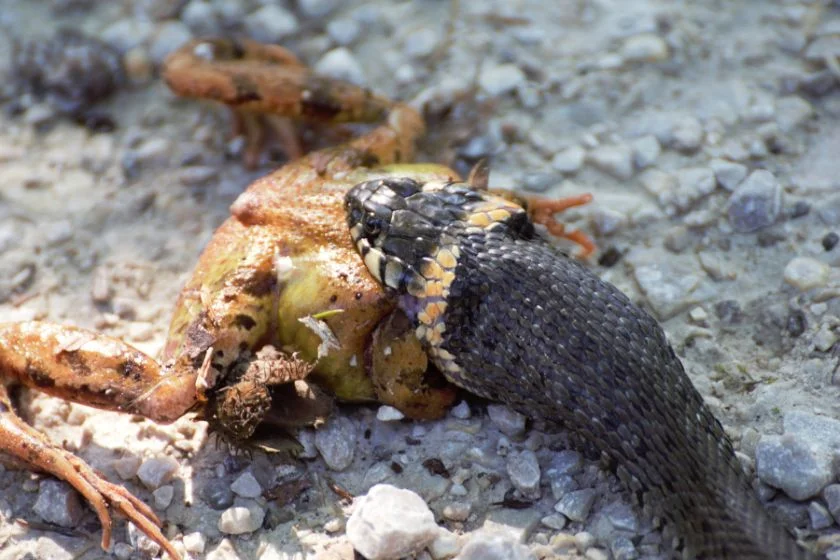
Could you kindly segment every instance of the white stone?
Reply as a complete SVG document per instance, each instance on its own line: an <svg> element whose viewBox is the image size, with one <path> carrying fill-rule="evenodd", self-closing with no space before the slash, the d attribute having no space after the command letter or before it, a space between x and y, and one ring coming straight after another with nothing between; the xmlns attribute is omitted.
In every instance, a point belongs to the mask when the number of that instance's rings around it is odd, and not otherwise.
<svg viewBox="0 0 840 560"><path fill-rule="evenodd" d="M298 26L297 18L290 12L277 4L267 4L245 17L244 26L249 36L255 40L268 43L277 43L297 30Z"/></svg>
<svg viewBox="0 0 840 560"><path fill-rule="evenodd" d="M559 172L566 174L574 174L578 172L583 165L586 155L586 151L579 146L573 146L556 153L552 160L552 167Z"/></svg>
<svg viewBox="0 0 840 560"><path fill-rule="evenodd" d="M233 534L235 535L254 532L261 527L265 516L265 511L255 504L251 507L235 506L227 509L221 515L218 524L219 531L226 534Z"/></svg>
<svg viewBox="0 0 840 560"><path fill-rule="evenodd" d="M517 65L508 63L495 66L485 65L482 69L479 76L479 85L485 92L492 96L498 96L512 91L521 85L525 83L526 78L524 73Z"/></svg>
<svg viewBox="0 0 840 560"><path fill-rule="evenodd" d="M184 549L188 552L196 554L201 554L204 552L206 545L206 537L201 532L197 531L195 532L189 533L183 536Z"/></svg>
<svg viewBox="0 0 840 560"><path fill-rule="evenodd" d="M625 42L622 48L621 53L624 59L631 62L659 62L667 59L669 55L669 50L668 46L662 38L656 35L646 33L629 37Z"/></svg>
<svg viewBox="0 0 840 560"><path fill-rule="evenodd" d="M315 64L314 69L317 73L340 80L344 80L357 85L364 86L366 81L365 75L363 69L358 61L348 49L344 47L339 47L329 51L323 55L319 61Z"/></svg>
<svg viewBox="0 0 840 560"><path fill-rule="evenodd" d="M385 405L381 405L377 411L377 420L384 422L392 422L399 421L405 418L405 416L402 412L395 408L391 406Z"/></svg>
<svg viewBox="0 0 840 560"><path fill-rule="evenodd" d="M783 277L785 282L803 291L823 286L828 281L830 269L826 264L810 257L795 257L789 261L784 270Z"/></svg>
<svg viewBox="0 0 840 560"><path fill-rule="evenodd" d="M629 146L623 145L608 145L601 146L589 152L586 159L593 165L599 169L621 180L631 179L634 173L633 156L633 151Z"/></svg>
<svg viewBox="0 0 840 560"><path fill-rule="evenodd" d="M403 557L418 553L432 543L439 534L439 529L435 522L433 514L421 497L410 491L383 484L379 484L371 488L366 495L357 499L354 504L354 510L347 523L346 531L347 537L355 550L370 560L385 560Z"/></svg>

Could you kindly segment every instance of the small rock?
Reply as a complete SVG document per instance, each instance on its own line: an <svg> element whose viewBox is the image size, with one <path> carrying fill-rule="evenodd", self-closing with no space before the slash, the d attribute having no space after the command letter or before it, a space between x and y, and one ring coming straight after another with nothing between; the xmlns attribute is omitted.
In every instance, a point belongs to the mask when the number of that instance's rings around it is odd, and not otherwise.
<svg viewBox="0 0 840 560"><path fill-rule="evenodd" d="M276 4L266 4L245 17L244 26L248 36L257 41L268 43L278 43L286 37L296 32L298 28L298 20L291 12Z"/></svg>
<svg viewBox="0 0 840 560"><path fill-rule="evenodd" d="M632 178L634 173L633 156L633 151L629 146L623 145L610 145L598 147L589 152L586 157L587 161L603 172L607 173L620 180L626 180Z"/></svg>
<svg viewBox="0 0 840 560"><path fill-rule="evenodd" d="M180 170L179 175L179 180L182 185L187 186L203 186L218 180L218 168L211 166L194 165L186 167Z"/></svg>
<svg viewBox="0 0 840 560"><path fill-rule="evenodd" d="M154 490L153 495L156 508L163 510L167 508L171 503L174 496L174 489L172 485L166 485Z"/></svg>
<svg viewBox="0 0 840 560"><path fill-rule="evenodd" d="M152 77L154 69L154 65L146 49L138 46L127 51L123 57L123 66L126 72L128 79L134 84L140 85L149 81Z"/></svg>
<svg viewBox="0 0 840 560"><path fill-rule="evenodd" d="M222 512L218 524L219 531L225 534L240 535L238 534L252 533L261 527L265 516L265 510L253 503L250 507L238 506L232 507Z"/></svg>
<svg viewBox="0 0 840 560"><path fill-rule="evenodd" d="M155 64L160 65L168 55L182 46L192 39L192 34L189 28L184 24L179 21L169 21L160 25L152 38L149 48L149 55L151 59Z"/></svg>
<svg viewBox="0 0 840 560"><path fill-rule="evenodd" d="M597 233L602 236L609 236L614 234L629 224L629 219L626 214L616 209L603 206L599 206L594 208L591 212L591 219Z"/></svg>
<svg viewBox="0 0 840 560"><path fill-rule="evenodd" d="M717 182L725 189L731 192L743 181L747 174L748 168L741 164L722 159L717 158L710 161L709 164L713 171Z"/></svg>
<svg viewBox="0 0 840 560"><path fill-rule="evenodd" d="M113 461L112 465L114 469L122 480L129 480L135 477L142 462L139 457L133 455L129 455Z"/></svg>
<svg viewBox="0 0 840 560"><path fill-rule="evenodd" d="M530 500L537 500L540 496L540 484L541 472L539 463L536 454L530 450L525 450L521 452L509 455L507 462L507 471L512 483L517 490L519 490L523 497Z"/></svg>
<svg viewBox="0 0 840 560"><path fill-rule="evenodd" d="M566 174L575 174L582 168L586 155L586 151L579 146L572 146L556 154L553 158L551 164L553 168L559 172Z"/></svg>
<svg viewBox="0 0 840 560"><path fill-rule="evenodd" d="M183 535L183 541L184 549L188 552L196 554L201 554L204 552L206 545L206 537L201 532L197 531Z"/></svg>
<svg viewBox="0 0 840 560"><path fill-rule="evenodd" d="M640 528L640 523L635 511L630 505L624 502L613 502L604 508L604 512L611 524L616 530L637 533Z"/></svg>
<svg viewBox="0 0 840 560"><path fill-rule="evenodd" d="M220 28L217 12L214 5L203 0L191 0L182 10L180 19L198 36L210 36L219 34Z"/></svg>
<svg viewBox="0 0 840 560"><path fill-rule="evenodd" d="M137 472L137 476L144 485L150 490L154 490L169 482L173 479L179 468L179 464L173 457L166 456L147 459L139 468Z"/></svg>
<svg viewBox="0 0 840 560"><path fill-rule="evenodd" d="M840 524L840 484L831 484L823 490L822 496L825 500L829 510L837 523Z"/></svg>
<svg viewBox="0 0 840 560"><path fill-rule="evenodd" d="M146 19L138 18L129 18L119 20L104 29L101 34L101 39L115 48L121 53L124 53L147 42L155 30L154 24Z"/></svg>
<svg viewBox="0 0 840 560"><path fill-rule="evenodd" d="M831 514L827 508L818 502L814 501L809 504L808 509L808 513L811 526L812 529L817 530L823 529L831 526L834 522Z"/></svg>
<svg viewBox="0 0 840 560"><path fill-rule="evenodd" d="M455 557L461 549L459 536L445 529L441 529L433 542L427 547L434 560L443 560Z"/></svg>
<svg viewBox="0 0 840 560"><path fill-rule="evenodd" d="M377 411L376 419L382 422L394 422L399 421L405 418L405 415L397 409L391 406L385 405L381 405Z"/></svg>
<svg viewBox="0 0 840 560"><path fill-rule="evenodd" d="M383 560L402 557L417 553L430 544L439 535L439 529L434 520L434 516L422 498L413 492L388 485L380 484L371 488L366 495L355 500L353 512L347 523L346 535L355 550L370 560Z"/></svg>
<svg viewBox="0 0 840 560"><path fill-rule="evenodd" d="M744 233L753 232L773 224L776 220L781 210L782 202L782 191L781 186L775 176L767 170L755 170L743 182L736 187L729 199L727 211L729 222L736 231Z"/></svg>
<svg viewBox="0 0 840 560"><path fill-rule="evenodd" d="M692 116L684 116L677 119L671 130L671 146L677 150L686 153L692 153L698 150L702 144L704 137L704 130L699 120Z"/></svg>
<svg viewBox="0 0 840 560"><path fill-rule="evenodd" d="M810 44L805 53L805 57L809 62L813 62L821 64L825 64L825 60L830 57L833 58L840 57L840 36L824 36L818 38Z"/></svg>
<svg viewBox="0 0 840 560"><path fill-rule="evenodd" d="M669 55L669 48L665 41L659 36L652 34L640 34L628 38L625 42L621 50L621 54L626 61L635 62L660 62L667 59Z"/></svg>
<svg viewBox="0 0 840 560"><path fill-rule="evenodd" d="M471 411L469 405L466 401L460 401L458 404L450 409L450 414L454 417L460 419L469 419L471 416Z"/></svg>
<svg viewBox="0 0 840 560"><path fill-rule="evenodd" d="M837 335L829 324L823 322L820 326L817 332L814 336L813 341L815 350L822 352L828 352L834 345L838 339Z"/></svg>
<svg viewBox="0 0 840 560"><path fill-rule="evenodd" d="M614 560L634 560L640 557L633 542L627 536L619 536L611 543L610 548Z"/></svg>
<svg viewBox="0 0 840 560"><path fill-rule="evenodd" d="M492 404L487 407L488 414L491 420L501 432L511 437L518 437L524 434L526 420L525 416L514 411L503 405L497 404Z"/></svg>
<svg viewBox="0 0 840 560"><path fill-rule="evenodd" d="M350 466L353 460L356 443L356 424L348 418L343 416L334 416L327 421L324 426L317 430L315 436L315 445L329 468L333 470L340 471Z"/></svg>
<svg viewBox="0 0 840 560"><path fill-rule="evenodd" d="M536 560L535 556L527 547L508 535L488 535L480 531L473 534L468 542L461 551L456 560Z"/></svg>
<svg viewBox="0 0 840 560"><path fill-rule="evenodd" d="M43 521L63 527L75 527L81 522L84 511L76 491L65 482L51 479L44 479L39 486L39 493L33 510Z"/></svg>
<svg viewBox="0 0 840 560"><path fill-rule="evenodd" d="M833 479L831 454L824 453L794 436L788 435L780 436L764 435L756 447L756 471L762 482L782 490L793 499L801 501L816 495Z"/></svg>
<svg viewBox="0 0 840 560"><path fill-rule="evenodd" d="M526 79L524 72L517 65L508 63L495 66L489 65L485 65L482 69L479 76L479 85L486 93L492 96L498 96L512 91L525 83Z"/></svg>
<svg viewBox="0 0 840 560"><path fill-rule="evenodd" d="M140 531L135 524L130 522L125 525L129 543L139 552L141 557L151 558L159 555L160 551L160 545L147 536L144 532Z"/></svg>
<svg viewBox="0 0 840 560"><path fill-rule="evenodd" d="M654 164L661 153L661 147L655 135L650 134L633 140L630 145L633 152L633 159L636 169L642 169L647 168Z"/></svg>
<svg viewBox="0 0 840 560"><path fill-rule="evenodd" d="M567 522L567 518L563 515L557 514L551 514L542 518L541 518L540 522L545 526L556 531L560 531L565 527Z"/></svg>
<svg viewBox="0 0 840 560"><path fill-rule="evenodd" d="M335 79L347 81L356 85L364 86L366 81L364 72L360 64L350 51L344 47L339 47L326 52L314 66L315 72Z"/></svg>
<svg viewBox="0 0 840 560"><path fill-rule="evenodd" d="M298 0L298 7L305 16L312 18L319 18L325 16L335 10L339 6L341 5L341 0Z"/></svg>
<svg viewBox="0 0 840 560"><path fill-rule="evenodd" d="M692 167L680 169L676 174L678 188L673 199L666 201L682 211L688 210L694 203L713 192L716 187L716 182L714 173L711 168L703 167Z"/></svg>
<svg viewBox="0 0 840 560"><path fill-rule="evenodd" d="M783 275L784 281L800 290L805 291L824 286L827 282L829 277L830 269L826 264L818 260L808 257L795 257L789 261L784 270Z"/></svg>
<svg viewBox="0 0 840 560"><path fill-rule="evenodd" d="M666 320L704 301L716 293L704 281L696 267L698 263L695 256L674 256L666 260L662 260L659 250L639 249L631 250L625 257L625 261L630 267L636 282L659 319Z"/></svg>
<svg viewBox="0 0 840 560"><path fill-rule="evenodd" d="M437 31L432 28L423 27L411 32L404 38L403 47L404 53L410 58L418 59L427 57L433 53L439 44L439 37Z"/></svg>
<svg viewBox="0 0 840 560"><path fill-rule="evenodd" d="M221 511L231 506L234 500L234 495L228 483L220 479L210 479L205 482L201 489L201 495L211 508Z"/></svg>
<svg viewBox="0 0 840 560"><path fill-rule="evenodd" d="M803 125L814 117L814 110L810 103L798 96L788 96L780 98L776 102L776 120L780 130L784 132L790 132Z"/></svg>
<svg viewBox="0 0 840 560"><path fill-rule="evenodd" d="M454 521L466 521L471 513L471 506L469 503L459 502L455 502L444 507L443 512L443 516L448 519Z"/></svg>
<svg viewBox="0 0 840 560"><path fill-rule="evenodd" d="M250 471L245 471L232 483L230 487L232 491L237 495L244 498L256 498L262 495L263 490L260 484Z"/></svg>
<svg viewBox="0 0 840 560"><path fill-rule="evenodd" d="M585 521L588 517L592 506L596 497L596 490L589 488L570 492L565 495L554 507L555 511L564 515L571 520L581 522Z"/></svg>
<svg viewBox="0 0 840 560"><path fill-rule="evenodd" d="M349 19L339 19L330 21L327 25L326 29L330 39L340 46L347 46L355 42L358 37L361 30L360 26L355 20Z"/></svg>

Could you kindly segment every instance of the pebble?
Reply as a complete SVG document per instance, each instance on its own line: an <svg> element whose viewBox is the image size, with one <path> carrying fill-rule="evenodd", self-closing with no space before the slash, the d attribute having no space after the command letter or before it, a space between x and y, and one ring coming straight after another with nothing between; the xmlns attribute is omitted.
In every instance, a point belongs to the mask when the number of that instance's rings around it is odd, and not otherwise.
<svg viewBox="0 0 840 560"><path fill-rule="evenodd" d="M428 547L428 550L434 560L441 560L453 558L459 553L461 546L459 536L445 529L441 528L438 534Z"/></svg>
<svg viewBox="0 0 840 560"><path fill-rule="evenodd" d="M248 507L242 506L236 506L229 508L222 513L218 522L218 527L219 531L225 534L237 535L254 532L262 526L265 516L265 510L254 503Z"/></svg>
<svg viewBox="0 0 840 560"><path fill-rule="evenodd" d="M405 416L402 412L395 408L391 406L387 405L381 405L377 411L376 417L378 421L385 422L394 422L399 421L405 418Z"/></svg>
<svg viewBox="0 0 840 560"><path fill-rule="evenodd" d="M666 202L674 206L681 211L686 211L696 202L713 192L717 185L714 172L710 167L690 167L678 170L675 175L677 180L678 188Z"/></svg>
<svg viewBox="0 0 840 560"><path fill-rule="evenodd" d="M523 497L529 500L537 500L540 496L540 487L541 471L537 456L533 451L527 449L517 453L513 453L508 456L507 461L507 471L513 485L521 493Z"/></svg>
<svg viewBox="0 0 840 560"><path fill-rule="evenodd" d="M214 5L204 0L191 0L184 8L181 13L180 19L198 36L210 36L218 34L220 30L217 11Z"/></svg>
<svg viewBox="0 0 840 560"><path fill-rule="evenodd" d="M370 560L383 560L402 557L417 553L430 544L437 536L440 530L435 522L433 514L421 497L412 491L397 488L391 485L379 484L371 488L367 494L355 500L352 514L348 520L345 534L355 550Z"/></svg>
<svg viewBox="0 0 840 560"><path fill-rule="evenodd" d="M780 183L770 171L758 169L754 171L741 183L734 190L727 204L727 213L729 222L736 231L743 233L753 232L773 224L779 216L782 204L782 189Z"/></svg>
<svg viewBox="0 0 840 560"><path fill-rule="evenodd" d="M489 535L477 531L462 549L456 560L536 560L535 556L527 547L508 535Z"/></svg>
<svg viewBox="0 0 840 560"><path fill-rule="evenodd" d="M688 153L692 153L698 150L702 144L704 137L704 131L702 125L698 119L692 116L682 116L677 119L670 132L671 143L671 147L681 152Z"/></svg>
<svg viewBox="0 0 840 560"><path fill-rule="evenodd" d="M827 282L829 277L830 269L825 263L810 257L795 257L789 261L785 267L783 274L784 281L800 290L805 291L824 286Z"/></svg>
<svg viewBox="0 0 840 560"><path fill-rule="evenodd" d="M716 181L723 188L731 192L742 182L747 175L748 168L744 165L719 158L710 160L709 164L714 173Z"/></svg>
<svg viewBox="0 0 840 560"><path fill-rule="evenodd" d="M122 480L129 480L135 477L142 462L139 457L132 455L127 455L127 456L114 460L112 466Z"/></svg>
<svg viewBox="0 0 840 560"><path fill-rule="evenodd" d="M776 102L776 121L781 131L786 132L790 132L802 126L813 118L815 113L812 105L800 97L796 96L788 96L780 98Z"/></svg>
<svg viewBox="0 0 840 560"><path fill-rule="evenodd" d="M586 155L586 151L579 146L572 146L561 151L553 156L551 164L556 171L566 174L572 175L577 173L583 165Z"/></svg>
<svg viewBox="0 0 840 560"><path fill-rule="evenodd" d="M560 531L565 527L567 523L567 519L564 515L558 514L551 514L541 518L540 522L545 526L556 531Z"/></svg>
<svg viewBox="0 0 840 560"><path fill-rule="evenodd" d="M269 43L279 43L284 39L298 30L298 21L294 14L277 4L267 4L244 17L244 27L249 37L257 41Z"/></svg>
<svg viewBox="0 0 840 560"><path fill-rule="evenodd" d="M616 178L622 180L630 179L634 175L633 150L627 145L620 144L618 145L611 145L601 146L594 149L587 154L586 160L600 170L611 175Z"/></svg>
<svg viewBox="0 0 840 560"><path fill-rule="evenodd" d="M331 40L340 46L347 46L355 42L359 35L361 30L360 26L355 20L349 19L339 19L328 22L326 29L327 33Z"/></svg>
<svg viewBox="0 0 840 560"><path fill-rule="evenodd" d="M637 169L643 169L652 166L661 154L661 146L655 135L650 134L634 139L630 144L633 154L633 160L634 164Z"/></svg>
<svg viewBox="0 0 840 560"><path fill-rule="evenodd" d="M77 492L65 482L51 479L45 479L40 482L38 496L33 510L43 521L63 527L77 527L81 521L84 512Z"/></svg>
<svg viewBox="0 0 840 560"><path fill-rule="evenodd" d="M101 39L115 48L121 53L124 53L147 42L154 32L156 27L149 20L134 18L119 20L104 29L101 34Z"/></svg>
<svg viewBox="0 0 840 560"><path fill-rule="evenodd" d="M508 63L499 65L484 65L479 75L479 85L489 96L497 96L511 92L526 82L526 78L524 72L514 64Z"/></svg>
<svg viewBox="0 0 840 560"><path fill-rule="evenodd" d="M834 522L832 515L827 508L818 502L814 501L808 505L808 513L811 526L812 529L817 530L823 529L831 526Z"/></svg>
<svg viewBox="0 0 840 560"><path fill-rule="evenodd" d="M831 57L840 57L840 36L824 36L818 38L811 43L806 50L804 56L808 61L821 64L825 63L826 58Z"/></svg>
<svg viewBox="0 0 840 560"><path fill-rule="evenodd" d="M317 430L315 436L315 445L329 468L338 471L346 469L353 461L357 435L355 423L349 418L342 416L334 416L327 421L324 426Z"/></svg>
<svg viewBox="0 0 840 560"><path fill-rule="evenodd" d="M463 420L471 418L471 411L468 403L462 400L456 405L450 409L450 413L454 418L463 419Z"/></svg>
<svg viewBox="0 0 840 560"><path fill-rule="evenodd" d="M630 266L635 280L650 305L660 320L666 320L698 304L715 295L715 291L703 281L697 269L698 263L694 255L677 255L664 261L658 250L636 248L626 255L625 262Z"/></svg>
<svg viewBox="0 0 840 560"><path fill-rule="evenodd" d="M153 496L156 508L162 510L167 508L171 503L174 496L174 489L172 485L166 485L157 489L153 492Z"/></svg>
<svg viewBox="0 0 840 560"><path fill-rule="evenodd" d="M814 349L821 352L828 352L834 345L838 339L837 335L829 324L822 323L813 338Z"/></svg>
<svg viewBox="0 0 840 560"><path fill-rule="evenodd" d="M147 50L142 47L135 47L126 52L123 58L123 66L129 80L136 85L141 85L150 81L153 75L154 66Z"/></svg>
<svg viewBox="0 0 840 560"><path fill-rule="evenodd" d="M345 47L337 47L324 54L314 67L315 72L335 79L347 81L360 86L364 86L366 82L366 78L363 70L361 66L350 50Z"/></svg>
<svg viewBox="0 0 840 560"><path fill-rule="evenodd" d="M256 498L262 495L263 490L260 484L250 471L245 471L233 481L230 487L232 492L241 497L246 498Z"/></svg>
<svg viewBox="0 0 840 560"><path fill-rule="evenodd" d="M654 34L645 33L633 36L627 38L621 50L621 54L625 61L634 62L660 62L669 58L669 48L665 41L660 37Z"/></svg>
<svg viewBox="0 0 840 560"><path fill-rule="evenodd" d="M525 430L526 418L521 414L512 410L504 405L496 404L491 404L486 408L491 421L501 432L511 437L518 437L524 434Z"/></svg>
<svg viewBox="0 0 840 560"><path fill-rule="evenodd" d="M300 11L306 16L312 18L319 18L327 15L341 5L341 0L298 0L297 4Z"/></svg>
<svg viewBox="0 0 840 560"><path fill-rule="evenodd" d="M425 27L409 32L405 37L403 41L403 50L406 56L410 58L417 59L424 58L434 53L439 43L440 39L436 30L432 28Z"/></svg>
<svg viewBox="0 0 840 560"><path fill-rule="evenodd" d="M596 491L590 488L570 492L563 496L560 500L554 507L555 511L564 515L571 520L581 522L585 521L588 517L596 496Z"/></svg>
<svg viewBox="0 0 840 560"><path fill-rule="evenodd" d="M201 489L201 495L210 507L216 510L223 510L231 506L234 501L234 494L229 485L226 481L219 479L210 479L205 482Z"/></svg>
<svg viewBox="0 0 840 560"><path fill-rule="evenodd" d="M182 539L184 549L188 552L196 554L201 554L204 552L206 545L206 537L199 530L194 532L185 534Z"/></svg>
<svg viewBox="0 0 840 560"><path fill-rule="evenodd" d="M614 560L634 560L640 557L633 542L627 536L618 536L610 545L610 550Z"/></svg>
<svg viewBox="0 0 840 560"><path fill-rule="evenodd" d="M609 236L616 233L628 225L629 219L626 214L616 209L603 206L599 206L594 208L591 212L591 219L597 233L602 236Z"/></svg>
<svg viewBox="0 0 840 560"><path fill-rule="evenodd" d="M765 435L756 446L756 472L761 481L769 485L782 490L793 499L801 501L815 496L833 479L832 464L832 457L798 438L788 435L781 436Z"/></svg>
<svg viewBox="0 0 840 560"><path fill-rule="evenodd" d="M469 503L461 502L455 502L445 506L442 513L445 518L454 521L466 521L471 513L471 506Z"/></svg>
<svg viewBox="0 0 840 560"><path fill-rule="evenodd" d="M150 458L144 461L137 471L137 476L144 485L150 490L154 490L171 481L174 477L178 470L180 465L174 458L167 456Z"/></svg>
<svg viewBox="0 0 840 560"><path fill-rule="evenodd" d="M826 503L829 510L837 523L840 524L840 484L829 484L823 491L822 495Z"/></svg>
<svg viewBox="0 0 840 560"><path fill-rule="evenodd" d="M212 550L206 555L205 560L246 560L238 554L229 538L223 538L217 547Z"/></svg>
<svg viewBox="0 0 840 560"><path fill-rule="evenodd" d="M179 21L169 21L160 25L151 40L149 47L149 55L151 59L155 64L160 65L168 55L182 46L192 39L192 33L187 26Z"/></svg>

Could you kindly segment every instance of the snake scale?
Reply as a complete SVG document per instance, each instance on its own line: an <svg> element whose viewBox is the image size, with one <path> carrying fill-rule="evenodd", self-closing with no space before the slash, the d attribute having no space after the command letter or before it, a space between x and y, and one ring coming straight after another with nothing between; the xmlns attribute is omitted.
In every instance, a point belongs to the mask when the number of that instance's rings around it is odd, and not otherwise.
<svg viewBox="0 0 840 560"><path fill-rule="evenodd" d="M692 383L658 323L613 286L558 250L538 234L522 207L462 183L420 183L411 179L362 182L348 193L345 203L351 235L370 273L398 299L435 365L454 383L479 396L506 403L519 412L568 430L574 445L585 452L594 448L642 503L646 512L667 518L676 534L673 554L688 558L721 559L801 559L815 557L799 547L789 533L769 517L754 493L726 434Z"/></svg>

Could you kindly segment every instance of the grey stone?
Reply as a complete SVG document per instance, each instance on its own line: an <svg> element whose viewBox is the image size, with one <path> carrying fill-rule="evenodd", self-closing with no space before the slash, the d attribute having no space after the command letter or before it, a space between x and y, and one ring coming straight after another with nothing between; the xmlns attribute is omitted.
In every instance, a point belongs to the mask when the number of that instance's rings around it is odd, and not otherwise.
<svg viewBox="0 0 840 560"><path fill-rule="evenodd" d="M34 512L46 522L63 527L75 527L81 522L84 511L76 491L65 482L51 479L46 479L40 482L38 498L33 508Z"/></svg>
<svg viewBox="0 0 840 560"><path fill-rule="evenodd" d="M187 26L179 21L169 21L160 25L151 40L149 48L149 55L151 59L155 64L160 65L168 55L182 46L192 39L192 33Z"/></svg>
<svg viewBox="0 0 840 560"><path fill-rule="evenodd" d="M778 217L782 207L782 188L775 176L767 170L755 170L733 191L728 202L727 213L730 224L736 231L744 233L756 231L774 223Z"/></svg>
<svg viewBox="0 0 840 560"><path fill-rule="evenodd" d="M809 45L805 52L805 57L809 62L824 63L827 57L840 57L840 36L824 36L816 39Z"/></svg>
<svg viewBox="0 0 840 560"><path fill-rule="evenodd" d="M491 96L498 96L512 91L525 83L526 79L524 72L515 64L508 63L497 65L485 65L480 72L478 81L481 89Z"/></svg>
<svg viewBox="0 0 840 560"><path fill-rule="evenodd" d="M810 103L798 96L788 96L777 99L776 106L776 120L780 130L784 132L790 132L803 125L814 117L814 110Z"/></svg>
<svg viewBox="0 0 840 560"><path fill-rule="evenodd" d="M254 532L261 527L265 517L265 510L256 503L252 503L247 506L236 506L229 508L222 513L219 519L218 526L219 531L225 534L237 535Z"/></svg>
<svg viewBox="0 0 840 560"><path fill-rule="evenodd" d="M627 38L621 50L621 54L624 60L631 62L660 62L669 58L669 49L667 44L661 37L648 33L632 36Z"/></svg>
<svg viewBox="0 0 840 560"><path fill-rule="evenodd" d="M492 404L487 407L488 414L491 420L502 433L512 437L518 437L525 433L526 417L514 411L503 405L497 404Z"/></svg>
<svg viewBox="0 0 840 560"><path fill-rule="evenodd" d="M811 528L815 530L819 530L831 526L834 522L832 515L827 508L818 502L814 501L808 505L808 512Z"/></svg>
<svg viewBox="0 0 840 560"><path fill-rule="evenodd" d="M466 401L460 401L459 403L450 409L450 414L454 417L460 419L469 419L471 416L471 411L469 405Z"/></svg>
<svg viewBox="0 0 840 560"><path fill-rule="evenodd" d="M231 506L234 500L234 496L229 483L221 479L210 479L205 482L201 489L201 496L212 509L219 510L223 510Z"/></svg>
<svg viewBox="0 0 840 560"><path fill-rule="evenodd" d="M582 168L586 155L586 151L579 146L572 146L557 153L553 158L551 164L553 168L559 172L566 174L575 174Z"/></svg>
<svg viewBox="0 0 840 560"><path fill-rule="evenodd" d="M626 180L632 178L634 174L633 155L633 150L627 145L619 144L621 145L613 145L601 146L594 149L587 154L586 160L600 170L611 175L616 178L622 180Z"/></svg>
<svg viewBox="0 0 840 560"><path fill-rule="evenodd" d="M611 542L610 549L614 560L634 560L640 557L633 542L627 536L619 536Z"/></svg>
<svg viewBox="0 0 840 560"><path fill-rule="evenodd" d="M203 0L191 0L184 8L181 14L181 20L196 34L202 36L214 35L220 33L220 28L218 15L214 5Z"/></svg>
<svg viewBox="0 0 840 560"><path fill-rule="evenodd" d="M389 485L380 484L371 488L366 495L355 500L353 511L346 525L346 535L355 550L370 560L383 560L408 556L419 552L430 544L436 537L440 530L435 522L433 514L421 497L412 491L397 488Z"/></svg>
<svg viewBox="0 0 840 560"><path fill-rule="evenodd" d="M719 184L725 189L731 192L742 182L747 175L748 169L745 165L723 159L718 158L710 160L709 164L713 171L718 184Z"/></svg>
<svg viewBox="0 0 840 560"><path fill-rule="evenodd" d="M278 43L286 37L296 32L298 28L298 21L293 13L276 4L266 4L245 17L244 26L249 36L255 40L268 43Z"/></svg>
<svg viewBox="0 0 840 560"><path fill-rule="evenodd" d="M678 184L678 188L673 198L667 201L681 211L687 210L696 202L713 192L716 187L716 182L714 173L712 169L707 167L691 167L680 169L676 174Z"/></svg>
<svg viewBox="0 0 840 560"><path fill-rule="evenodd" d="M355 42L358 37L361 29L360 25L354 20L350 19L338 19L330 21L327 25L326 29L329 36L335 43L341 46L347 46Z"/></svg>
<svg viewBox="0 0 840 560"><path fill-rule="evenodd" d="M564 515L571 520L581 522L585 521L588 517L592 506L597 495L594 489L588 488L566 493L554 507L555 511Z"/></svg>
<svg viewBox="0 0 840 560"><path fill-rule="evenodd" d="M147 42L155 31L155 27L153 23L144 19L131 18L119 20L104 29L101 35L102 40L114 47L121 53L124 53Z"/></svg>
<svg viewBox="0 0 840 560"><path fill-rule="evenodd" d="M137 476L144 485L150 490L154 490L167 483L173 479L179 468L179 464L174 458L167 456L146 459L137 471Z"/></svg>
<svg viewBox="0 0 840 560"><path fill-rule="evenodd" d="M637 533L640 528L640 523L635 511L630 505L624 502L618 501L610 504L604 508L603 512L616 530Z"/></svg>
<svg viewBox="0 0 840 560"><path fill-rule="evenodd" d="M439 43L440 39L436 30L432 28L425 27L414 30L406 35L403 42L403 52L410 58L418 59L426 57L433 54Z"/></svg>
<svg viewBox="0 0 840 560"><path fill-rule="evenodd" d="M466 521L471 513L471 506L469 503L461 502L455 502L445 506L442 513L445 518L454 521Z"/></svg>
<svg viewBox="0 0 840 560"><path fill-rule="evenodd" d="M822 222L829 226L836 226L840 225L840 195L834 195L821 200L815 211Z"/></svg>
<svg viewBox="0 0 840 560"><path fill-rule="evenodd" d="M328 467L333 470L341 471L348 467L352 464L356 442L356 424L348 418L343 416L333 416L315 433L315 444Z"/></svg>
<svg viewBox="0 0 840 560"><path fill-rule="evenodd" d="M551 486L552 496L557 500L559 500L568 493L578 489L579 485L573 477L569 475L557 475L551 479Z"/></svg>
<svg viewBox="0 0 840 560"><path fill-rule="evenodd" d="M153 495L156 508L162 510L167 508L171 503L174 496L174 489L172 485L166 485L154 490Z"/></svg>
<svg viewBox="0 0 840 560"><path fill-rule="evenodd" d="M695 255L676 255L671 258L662 260L660 250L644 249L632 249L625 257L625 261L631 268L633 276L648 302L659 319L666 320L698 304L715 295L715 291L704 280L698 268L699 264Z"/></svg>
<svg viewBox="0 0 840 560"><path fill-rule="evenodd" d="M823 490L822 495L826 502L828 509L838 524L840 524L840 484L830 484Z"/></svg>
<svg viewBox="0 0 840 560"><path fill-rule="evenodd" d="M366 82L365 74L360 64L350 51L344 47L339 47L329 51L323 55L319 61L315 64L314 69L317 73L337 79L347 81L357 85L364 86Z"/></svg>
<svg viewBox="0 0 840 560"><path fill-rule="evenodd" d="M260 484L250 471L245 471L239 476L234 481L231 485L231 490L237 495L244 498L256 498L262 495L263 490Z"/></svg>
<svg viewBox="0 0 840 560"><path fill-rule="evenodd" d="M802 501L816 495L833 479L832 464L832 456L792 435L777 436L765 435L758 444L756 450L756 468L759 478L765 483L782 490L793 499Z"/></svg>
<svg viewBox="0 0 840 560"><path fill-rule="evenodd" d="M661 153L661 146L655 135L649 134L633 140L630 145L633 151L633 158L636 169L643 169L652 166L656 161Z"/></svg>
<svg viewBox="0 0 840 560"><path fill-rule="evenodd" d="M507 471L513 485L526 499L537 500L540 496L540 486L541 472L539 463L536 454L532 451L527 449L520 452L509 455L507 462Z"/></svg>
<svg viewBox="0 0 840 560"><path fill-rule="evenodd" d="M325 16L335 10L339 6L341 5L341 0L298 0L298 7L303 14L308 17L317 18Z"/></svg>
<svg viewBox="0 0 840 560"><path fill-rule="evenodd" d="M702 144L704 137L704 131L702 126L698 119L692 116L684 116L677 119L673 125L671 131L671 147L681 152L692 153L698 150Z"/></svg>

